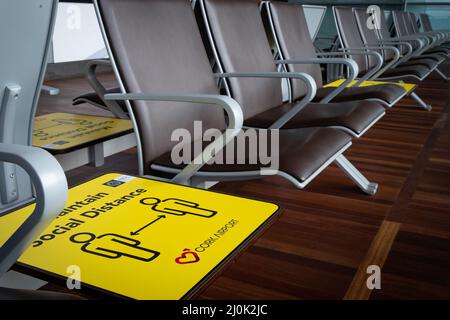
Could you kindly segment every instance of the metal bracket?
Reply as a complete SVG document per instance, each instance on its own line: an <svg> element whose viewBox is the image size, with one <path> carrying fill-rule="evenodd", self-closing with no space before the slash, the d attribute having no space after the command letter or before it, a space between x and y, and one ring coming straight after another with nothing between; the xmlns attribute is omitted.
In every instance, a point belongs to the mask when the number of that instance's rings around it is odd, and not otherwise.
<svg viewBox="0 0 450 320"><path fill-rule="evenodd" d="M5 87L3 98L0 109L0 141L4 143L14 143L14 126L17 108L17 102L20 96L21 88L19 85L10 85ZM18 188L16 172L16 165L9 163L2 162L0 165L0 184L2 187L0 190L0 196L2 204L9 204L19 199Z"/></svg>

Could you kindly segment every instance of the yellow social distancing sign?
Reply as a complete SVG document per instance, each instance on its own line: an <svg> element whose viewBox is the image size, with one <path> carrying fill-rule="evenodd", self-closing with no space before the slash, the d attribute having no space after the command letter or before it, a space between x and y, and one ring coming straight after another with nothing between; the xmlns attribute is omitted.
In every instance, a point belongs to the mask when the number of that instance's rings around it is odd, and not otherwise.
<svg viewBox="0 0 450 320"><path fill-rule="evenodd" d="M416 84L406 83L393 82L375 81L365 81L360 84L360 87L365 87L377 85L382 84L393 84L398 85L405 89L408 95L418 86ZM326 87L337 87L341 85L345 80L346 79L340 79L323 86ZM347 87L351 87L357 83L357 80L353 80Z"/></svg>
<svg viewBox="0 0 450 320"><path fill-rule="evenodd" d="M178 299L191 297L226 262L265 227L278 213L279 207L275 204L243 198L141 178L117 174L108 174L71 189L66 207L44 233L40 235L18 261L22 268L42 272L60 277L69 277L68 270L72 266L79 268L81 285L96 288L121 296L137 299ZM1 230L13 232L32 212L34 204L0 218ZM4 231L0 236L0 245L7 240Z"/></svg>
<svg viewBox="0 0 450 320"><path fill-rule="evenodd" d="M123 135L133 132L132 124L130 120L112 118L95 116L64 113L52 113L45 115L36 117L34 122L33 135L33 144L34 146L43 148L53 153L64 152L68 152L74 149L97 143Z"/></svg>

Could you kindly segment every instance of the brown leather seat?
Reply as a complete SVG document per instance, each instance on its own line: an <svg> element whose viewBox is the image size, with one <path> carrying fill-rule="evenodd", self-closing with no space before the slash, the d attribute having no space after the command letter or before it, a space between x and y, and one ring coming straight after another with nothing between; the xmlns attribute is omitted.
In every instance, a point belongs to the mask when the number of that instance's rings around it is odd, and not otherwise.
<svg viewBox="0 0 450 320"><path fill-rule="evenodd" d="M437 58L443 58L444 60L448 58L448 56L450 53L450 48L449 48L445 46L439 46L439 47L426 51L426 54L431 54L435 56Z"/></svg>
<svg viewBox="0 0 450 320"><path fill-rule="evenodd" d="M203 44L195 17L189 0L98 0L99 10L117 66L118 75L128 92L143 93L196 94L205 94L218 95L219 91ZM223 130L226 126L223 110L202 104L183 102L179 103L141 100L130 103L137 123L136 132L140 141L142 164L145 174L154 173L152 166L159 164L172 169L181 167L171 162L172 149L178 143L172 139L173 132L181 128L194 136L194 122L201 121L204 130L213 128ZM351 136L335 129L311 128L309 129L280 131L280 167L300 181L304 181L313 176L335 157L339 156L351 142ZM232 173L250 169L261 169L258 165L254 167L246 165L224 165L203 167L202 172L206 170ZM267 105L245 100L241 102L245 119L251 112L258 113ZM258 158L250 149L246 153L245 158ZM251 95L260 96L254 89ZM271 99L282 99L276 95ZM238 152L239 157L244 156Z"/></svg>
<svg viewBox="0 0 450 320"><path fill-rule="evenodd" d="M408 61L400 64L399 66L411 66L422 65L428 68L429 69L435 68L440 62L442 60L438 60L431 58L422 58L418 59L411 59Z"/></svg>
<svg viewBox="0 0 450 320"><path fill-rule="evenodd" d="M345 47L362 47L367 44L368 45L373 44L378 42L378 37L374 29L368 28L367 23L369 16L365 9L360 8L342 7L334 7L334 11L338 28L343 39ZM420 60L410 61L402 65L387 70L378 78L404 78L415 77L422 81L432 70L438 64L432 59L421 58ZM387 23L384 15L380 15L380 36L382 40L389 41L390 34L386 27ZM378 52L382 54L386 63L390 62L395 57L392 50L378 50ZM370 57L367 63L371 63ZM354 31L359 29L359 33ZM401 46L399 49L402 50Z"/></svg>
<svg viewBox="0 0 450 320"><path fill-rule="evenodd" d="M349 135L343 132L327 128L306 128L304 129L280 130L279 143L279 170L288 174L294 177L301 182L304 182L331 158L342 149L349 145L351 139ZM250 158L252 154L249 150L249 145L247 144L246 154L236 153L234 164L229 165L225 164L208 164L203 167L201 171L207 172L248 171L258 171L267 165L259 163L258 157ZM177 165L172 162L171 151L154 160L153 164L180 169L184 167L183 165ZM245 154L245 158L238 158ZM270 143L267 150L270 150ZM224 150L228 149L229 144ZM237 164L241 162L246 164ZM257 131L259 134L262 130Z"/></svg>
<svg viewBox="0 0 450 320"><path fill-rule="evenodd" d="M392 84L381 84L368 87L352 87L346 88L338 95L331 101L335 102L356 101L368 99L378 99L384 101L390 105L398 101L400 97L404 96L405 92L405 89L398 85ZM327 96L331 92L336 88L329 87L323 87L318 89L315 97L313 101L318 102Z"/></svg>
<svg viewBox="0 0 450 320"><path fill-rule="evenodd" d="M302 5L292 3L276 2L272 2L266 8L270 13L273 24L274 38L277 39L280 49L280 54L283 59L289 59L293 60L315 58L316 54L315 48L309 33L305 16ZM356 87L346 88L331 101L335 102L339 102L372 99L378 99L391 106L407 93L402 87L395 85L387 84L367 87ZM335 89L331 88L322 88L323 81L319 65L306 64L296 65L287 65L288 71L295 72L306 72L314 76L319 89L313 101L318 102L324 98ZM298 95L295 91L300 90L293 85L294 96Z"/></svg>
<svg viewBox="0 0 450 320"><path fill-rule="evenodd" d="M307 106L283 127L285 129L321 126L330 126L328 127L340 126L344 127L358 135L362 133L368 128L385 113L385 109L376 102L366 101L353 101L355 102L322 104L312 103ZM267 128L292 107L296 103L286 103L279 107L276 107L259 114L245 121L245 125L250 127Z"/></svg>

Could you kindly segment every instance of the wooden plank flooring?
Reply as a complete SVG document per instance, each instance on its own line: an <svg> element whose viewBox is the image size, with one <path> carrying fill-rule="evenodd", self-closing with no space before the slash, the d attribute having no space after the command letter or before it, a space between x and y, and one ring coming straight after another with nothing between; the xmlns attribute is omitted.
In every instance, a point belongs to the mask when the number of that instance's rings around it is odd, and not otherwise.
<svg viewBox="0 0 450 320"><path fill-rule="evenodd" d="M304 190L297 190L283 179L271 177L256 181L220 183L213 189L238 195L270 200L281 204L285 212L276 223L197 297L203 299L425 299L431 298L450 299L450 85L437 78L432 78L421 85L418 92L420 96L433 105L433 111L429 112L421 109L411 99L405 98L394 108L387 110L387 115L362 138L356 141L346 155L368 178L380 183L379 193L372 197L362 194L336 166L330 167ZM82 78L47 83L61 88L61 95L57 97L42 96L38 113L45 113L59 111L107 115L109 113L88 106L72 107L70 102L73 97L89 90L86 81ZM74 185L110 171L137 174L136 150L130 150L107 159L105 166L101 168L84 167L68 172L69 184ZM381 290L370 291L366 287L366 267L371 264L379 264L382 268ZM102 79L112 86L114 82L112 75L104 75ZM59 290L55 285L47 288Z"/></svg>

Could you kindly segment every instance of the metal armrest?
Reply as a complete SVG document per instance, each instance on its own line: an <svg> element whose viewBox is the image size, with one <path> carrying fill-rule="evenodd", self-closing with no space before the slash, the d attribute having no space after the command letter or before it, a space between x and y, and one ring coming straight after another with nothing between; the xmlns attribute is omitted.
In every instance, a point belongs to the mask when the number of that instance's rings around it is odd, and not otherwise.
<svg viewBox="0 0 450 320"><path fill-rule="evenodd" d="M384 62L383 58L380 53L376 52L377 51L370 50L369 51L370 47L364 47L360 48L341 48L338 50L342 51L341 55L359 55L374 56L377 61L376 66L366 72L366 74L359 79L355 85L356 87L360 86L363 82L368 80L372 78L382 67ZM378 49L380 48L375 48Z"/></svg>
<svg viewBox="0 0 450 320"><path fill-rule="evenodd" d="M408 51L407 50L406 54L402 55L401 56L397 62L391 67L394 67L401 63L406 61L414 54L414 50L412 45L408 42L404 41L392 41L386 40L388 41L383 40L379 40L379 42L371 44L372 43L367 44L368 46L385 45L394 45L399 46L403 45L407 47Z"/></svg>
<svg viewBox="0 0 450 320"><path fill-rule="evenodd" d="M342 64L347 66L349 71L349 75L345 81L339 86L329 94L320 101L320 103L327 103L331 101L335 97L339 94L358 76L359 70L357 63L353 60L348 58L309 58L311 59L300 60L298 59L280 60L275 61L276 64Z"/></svg>
<svg viewBox="0 0 450 320"><path fill-rule="evenodd" d="M415 37L419 39L424 41L424 46L422 50L423 51L424 51L428 49L432 46L432 41L429 36L417 34L413 35L409 37Z"/></svg>
<svg viewBox="0 0 450 320"><path fill-rule="evenodd" d="M15 164L24 169L29 175L35 189L36 199L36 205L33 212L27 219L0 248L0 276L5 272L13 265L23 252L44 230L62 210L65 206L68 193L66 177L63 170L57 160L46 151L42 149L33 147L18 145L0 143L0 161Z"/></svg>
<svg viewBox="0 0 450 320"><path fill-rule="evenodd" d="M383 67L376 72L372 77L371 75L371 79L374 80L376 79L395 64L397 63L397 62L400 58L400 52L396 47L392 46L365 46L362 48L347 48L341 49L345 52L350 52L353 50L390 50L394 52L394 58L388 63Z"/></svg>
<svg viewBox="0 0 450 320"><path fill-rule="evenodd" d="M432 42L432 46L435 46L440 44L442 40L443 39L441 34L437 33L429 32L421 32L422 35L425 35L431 38Z"/></svg>
<svg viewBox="0 0 450 320"><path fill-rule="evenodd" d="M416 34L416 35L419 36L426 38L428 41L428 48L432 48L433 47L438 43L439 39L439 38L435 36L437 35L433 35L425 33Z"/></svg>
<svg viewBox="0 0 450 320"><path fill-rule="evenodd" d="M142 100L149 101L183 102L198 103L219 106L228 114L228 127L224 134L219 138L215 140L205 148L201 154L196 156L193 161L172 179L172 183L183 184L188 183L191 177L195 175L203 166L215 156L213 151L217 152L223 149L234 137L238 135L243 125L243 115L242 110L238 102L228 96L218 95L195 94L191 95L150 94L140 93L128 93L124 94L109 94L105 95L105 99L111 101L125 100L132 101ZM140 168L140 172L143 172L143 168Z"/></svg>
<svg viewBox="0 0 450 320"><path fill-rule="evenodd" d="M297 103L289 111L284 114L271 125L268 129L279 129L290 120L312 101L316 94L317 90L317 86L315 81L310 75L305 73L287 72L267 72L265 73L218 73L214 74L215 77L222 78L269 78L292 79L297 79L301 80L306 84L307 88L307 94Z"/></svg>
<svg viewBox="0 0 450 320"><path fill-rule="evenodd" d="M106 88L101 84L96 75L96 71L97 67L102 66L111 66L111 62L108 60L92 60L87 63L85 73L88 81L96 93L105 104L108 108L117 118L124 119L129 119L129 117L122 109L116 101L109 101L103 98L106 93Z"/></svg>
<svg viewBox="0 0 450 320"><path fill-rule="evenodd" d="M380 41L387 42L391 42L394 44L399 43L397 44L404 45L408 45L405 43L410 43L408 44L412 46L410 42L417 42L419 46L416 50L412 49L411 55L407 56L408 60L411 56L419 56L423 51L427 49L427 48L424 42L420 39L412 37L405 37L407 36L403 37L390 38L387 40L382 40ZM406 59L402 59L402 63L404 60Z"/></svg>
<svg viewBox="0 0 450 320"><path fill-rule="evenodd" d="M441 40L442 40L440 35L436 34L426 33L419 33L421 34L417 34L417 36L425 37L428 41L428 45L427 47L422 53L428 50L436 47L440 44Z"/></svg>

